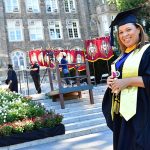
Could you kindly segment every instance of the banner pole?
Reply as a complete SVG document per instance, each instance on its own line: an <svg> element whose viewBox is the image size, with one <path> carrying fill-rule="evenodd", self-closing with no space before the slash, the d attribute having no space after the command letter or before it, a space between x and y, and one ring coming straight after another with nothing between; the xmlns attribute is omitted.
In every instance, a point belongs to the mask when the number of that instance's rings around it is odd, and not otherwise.
<svg viewBox="0 0 150 150"><path fill-rule="evenodd" d="M107 67L108 73L110 76L110 71L109 66L108 59L106 61L107 63Z"/></svg>
<svg viewBox="0 0 150 150"><path fill-rule="evenodd" d="M93 62L93 66L94 76L95 80L94 78L95 82L95 86L96 84L96 78L95 69L94 60Z"/></svg>

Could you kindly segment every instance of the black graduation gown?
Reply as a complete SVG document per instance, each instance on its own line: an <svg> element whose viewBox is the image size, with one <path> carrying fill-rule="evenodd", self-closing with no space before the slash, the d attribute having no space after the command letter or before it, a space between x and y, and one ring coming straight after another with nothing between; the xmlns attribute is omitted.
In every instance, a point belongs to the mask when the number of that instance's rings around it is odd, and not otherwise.
<svg viewBox="0 0 150 150"><path fill-rule="evenodd" d="M12 91L18 92L18 82L16 73L13 69L9 69L7 75L7 80L10 81L11 79L12 82L9 87L10 91L14 92Z"/></svg>
<svg viewBox="0 0 150 150"><path fill-rule="evenodd" d="M120 114L114 116L114 120L112 121L111 115L111 111L112 99L111 89L107 88L107 89L104 95L102 106L102 110L106 120L108 126L113 132L113 142L114 150L150 150L150 46L144 53L141 60L138 73L140 77L141 76L142 76L145 87L146 88L138 88L137 103L137 108L136 115L133 117L128 121L126 121L122 116L121 118ZM122 65L119 69L120 73L122 70ZM130 65L134 65L134 63ZM128 98L127 96L127 100L129 100Z"/></svg>

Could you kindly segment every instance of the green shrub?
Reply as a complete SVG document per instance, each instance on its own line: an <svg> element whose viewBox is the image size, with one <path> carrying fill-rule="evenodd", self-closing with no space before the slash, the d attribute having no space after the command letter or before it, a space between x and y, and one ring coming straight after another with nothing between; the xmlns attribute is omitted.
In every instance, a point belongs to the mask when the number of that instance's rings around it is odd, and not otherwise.
<svg viewBox="0 0 150 150"><path fill-rule="evenodd" d="M39 117L45 114L45 108L42 106L38 104L32 103L31 102L27 108L26 107L27 112L26 113L28 114L26 114L28 118L37 117L38 116Z"/></svg>
<svg viewBox="0 0 150 150"><path fill-rule="evenodd" d="M12 132L15 133L23 133L24 131L24 127L21 122L17 122L12 125L13 127L13 128Z"/></svg>
<svg viewBox="0 0 150 150"><path fill-rule="evenodd" d="M24 132L42 128L47 127L54 127L62 122L63 116L59 114L56 114L54 110L49 110L51 111L46 110L40 103L37 103L32 101L28 98L23 97L18 94L11 92L5 91L0 89L0 136L8 136L14 133L22 133Z"/></svg>
<svg viewBox="0 0 150 150"><path fill-rule="evenodd" d="M29 121L25 123L24 126L24 131L30 131L34 129L34 123L31 121Z"/></svg>
<svg viewBox="0 0 150 150"><path fill-rule="evenodd" d="M36 117L34 120L34 125L35 129L39 129L44 127L43 121L44 122L42 118L40 117Z"/></svg>
<svg viewBox="0 0 150 150"><path fill-rule="evenodd" d="M9 124L6 124L0 127L0 136L7 136L11 135L13 127Z"/></svg>
<svg viewBox="0 0 150 150"><path fill-rule="evenodd" d="M51 128L49 127L54 127L55 125L54 119L50 118L46 118L48 119L45 119L44 123L44 127Z"/></svg>

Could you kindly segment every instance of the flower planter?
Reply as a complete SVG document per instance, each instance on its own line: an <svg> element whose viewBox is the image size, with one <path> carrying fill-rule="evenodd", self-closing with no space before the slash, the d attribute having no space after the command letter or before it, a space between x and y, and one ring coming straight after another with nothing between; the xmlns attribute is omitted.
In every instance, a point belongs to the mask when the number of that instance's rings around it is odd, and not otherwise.
<svg viewBox="0 0 150 150"><path fill-rule="evenodd" d="M1 147L17 144L31 141L39 139L42 139L48 137L53 137L53 136L65 134L65 128L63 124L60 124L52 128L43 128L36 130L26 132L17 134L15 134L8 136L0 137L0 147Z"/></svg>

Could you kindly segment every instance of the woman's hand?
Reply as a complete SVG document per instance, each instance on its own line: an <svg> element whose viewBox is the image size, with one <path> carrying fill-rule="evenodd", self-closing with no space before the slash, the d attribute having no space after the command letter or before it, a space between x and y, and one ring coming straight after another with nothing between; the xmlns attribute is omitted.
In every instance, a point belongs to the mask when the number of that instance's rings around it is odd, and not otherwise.
<svg viewBox="0 0 150 150"><path fill-rule="evenodd" d="M129 80L127 78L121 79L119 79L115 78L115 80L114 78L111 86L112 92L113 93L118 94L120 91L129 86Z"/></svg>
<svg viewBox="0 0 150 150"><path fill-rule="evenodd" d="M114 80L113 76L112 75L108 77L107 80L107 84L110 89L111 87L111 86Z"/></svg>

